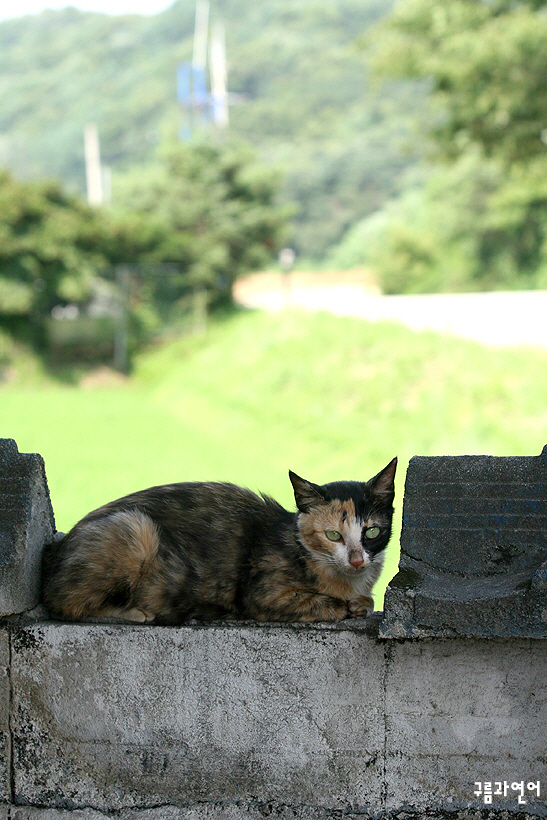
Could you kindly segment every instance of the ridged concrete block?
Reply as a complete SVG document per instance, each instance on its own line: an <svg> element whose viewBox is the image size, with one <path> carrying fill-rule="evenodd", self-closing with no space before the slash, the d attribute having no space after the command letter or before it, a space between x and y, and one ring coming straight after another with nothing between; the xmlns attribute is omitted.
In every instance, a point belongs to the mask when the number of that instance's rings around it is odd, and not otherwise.
<svg viewBox="0 0 547 820"><path fill-rule="evenodd" d="M468 636L479 637L547 637L547 446L539 456L523 457L463 456L453 457L413 457L408 468L404 494L400 570L390 584L384 600L385 617L380 630L382 637Z"/></svg>
<svg viewBox="0 0 547 820"><path fill-rule="evenodd" d="M0 438L0 617L20 613L33 608L37 605L39 598L41 553L44 545L50 542L55 531L54 519L48 489L43 458L36 454L20 454L14 440Z"/></svg>

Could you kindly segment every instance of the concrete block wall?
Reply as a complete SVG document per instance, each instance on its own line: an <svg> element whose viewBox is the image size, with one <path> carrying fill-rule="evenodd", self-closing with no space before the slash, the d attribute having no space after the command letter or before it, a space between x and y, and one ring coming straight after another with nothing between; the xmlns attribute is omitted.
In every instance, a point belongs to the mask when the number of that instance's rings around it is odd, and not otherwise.
<svg viewBox="0 0 547 820"><path fill-rule="evenodd" d="M19 820L100 820L105 817L126 820L257 820L264 817L289 818L453 818L459 820L547 816L547 638L461 636L381 637L382 616L333 625L191 624L176 628L114 624L69 624L49 621L40 609L0 621L0 781L3 816ZM475 794L478 784L492 784L492 803ZM524 783L524 803L510 786ZM404 628L418 629L412 612ZM396 621L397 611L387 611L384 620ZM527 787L540 781L539 797Z"/></svg>
<svg viewBox="0 0 547 820"><path fill-rule="evenodd" d="M441 816L458 809L485 807L473 793L477 782L547 781L545 729L547 725L547 653L544 641L515 639L502 642L470 639L379 641L364 622L327 626L208 625L173 628L41 622L13 627L9 635L11 696L5 707L12 773L4 794L10 804L70 810L92 808L105 814L174 806L204 818L224 807L244 818L267 806L295 817L375 816L435 810ZM514 791L503 798L495 797L493 808L546 816L544 797L519 805Z"/></svg>

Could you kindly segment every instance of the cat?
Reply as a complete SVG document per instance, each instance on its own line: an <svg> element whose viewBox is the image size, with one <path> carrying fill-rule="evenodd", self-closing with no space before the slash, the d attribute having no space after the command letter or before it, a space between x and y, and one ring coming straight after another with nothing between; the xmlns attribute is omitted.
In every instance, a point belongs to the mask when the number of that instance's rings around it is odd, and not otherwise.
<svg viewBox="0 0 547 820"><path fill-rule="evenodd" d="M335 622L345 618L366 616L375 609L370 592L380 573L391 532L396 458L367 483L347 481L316 485L289 471L298 512L289 512L271 498L228 483L180 483L150 488L111 502L88 514L58 541L45 548L43 563L43 602L52 617L75 621L104 618L178 626L190 618L201 620L238 619L265 621Z"/></svg>

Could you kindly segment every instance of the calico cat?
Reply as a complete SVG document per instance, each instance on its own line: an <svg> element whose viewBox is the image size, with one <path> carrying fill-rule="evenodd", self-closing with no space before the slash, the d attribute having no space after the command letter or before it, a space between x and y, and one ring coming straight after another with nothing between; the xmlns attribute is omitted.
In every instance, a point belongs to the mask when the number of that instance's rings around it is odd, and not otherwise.
<svg viewBox="0 0 547 820"><path fill-rule="evenodd" d="M382 569L384 554L391 533L396 459L367 483L350 481L316 485L289 471L298 511L292 514L272 499L228 483L181 483L155 487L115 500L88 514L57 542L45 548L43 564L43 602L52 616L75 621L103 617L176 626L191 618L207 620L226 618L266 621L332 621L366 615L375 608L369 594Z"/></svg>

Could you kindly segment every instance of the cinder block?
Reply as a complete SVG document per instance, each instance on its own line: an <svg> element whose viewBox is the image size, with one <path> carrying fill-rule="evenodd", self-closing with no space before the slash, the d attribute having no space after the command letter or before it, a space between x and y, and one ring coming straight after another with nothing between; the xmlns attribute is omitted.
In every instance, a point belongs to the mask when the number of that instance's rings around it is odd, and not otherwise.
<svg viewBox="0 0 547 820"><path fill-rule="evenodd" d="M172 628L106 625L45 623L14 629L12 644L14 795L17 803L63 808L92 807L101 811L162 805L271 801L283 805L327 806L339 810L381 804L383 784L383 647L354 623L317 627L303 625L262 627L241 625Z"/></svg>
<svg viewBox="0 0 547 820"><path fill-rule="evenodd" d="M457 457L416 457L411 459L407 473L403 509L400 570L385 595L385 617L379 631L382 637L468 636L533 637L547 636L547 446L538 457L461 456Z"/></svg>
<svg viewBox="0 0 547 820"><path fill-rule="evenodd" d="M43 459L39 454L19 454L15 441L8 439L0 439L0 617L20 613L35 607L39 599L41 553L44 545L51 541L55 531L54 518L49 495Z"/></svg>

